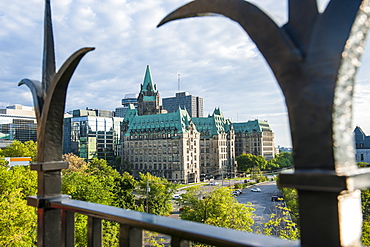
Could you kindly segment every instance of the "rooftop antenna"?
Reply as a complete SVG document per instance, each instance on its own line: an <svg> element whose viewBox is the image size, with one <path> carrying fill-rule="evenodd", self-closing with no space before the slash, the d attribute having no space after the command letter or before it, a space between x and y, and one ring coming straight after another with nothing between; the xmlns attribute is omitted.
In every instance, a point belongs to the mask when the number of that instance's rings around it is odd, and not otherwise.
<svg viewBox="0 0 370 247"><path fill-rule="evenodd" d="M180 93L180 73L177 74L178 78L178 90Z"/></svg>

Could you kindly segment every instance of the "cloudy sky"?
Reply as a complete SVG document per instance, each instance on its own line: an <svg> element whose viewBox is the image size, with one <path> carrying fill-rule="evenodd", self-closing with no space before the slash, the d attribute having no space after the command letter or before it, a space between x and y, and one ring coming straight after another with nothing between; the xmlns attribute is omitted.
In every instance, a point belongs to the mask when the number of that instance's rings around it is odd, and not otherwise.
<svg viewBox="0 0 370 247"><path fill-rule="evenodd" d="M68 91L66 111L85 107L112 110L120 106L121 99L128 93L138 93L144 76L146 65L150 66L153 80L162 97L173 97L178 90L178 74L180 74L180 90L204 98L205 116L212 112L218 106L226 117L238 122L256 119L267 120L275 133L275 145L287 146L291 145L286 108L282 94L270 70L254 44L238 24L224 17L213 17L195 18L172 22L159 28L155 27L165 15L190 0L52 0L53 23L57 62L57 69L75 51L83 47L95 47L96 49L85 56L73 76ZM17 87L18 82L23 78L41 80L44 0L13 0L0 2L0 107L15 104L32 105L32 99L27 86ZM368 110L370 51L368 45L362 60L362 68L358 71L354 107L354 126L358 125L370 135L370 122ZM287 21L287 0L254 0L253 2L265 10L279 25ZM320 9L324 8L328 1L320 0Z"/></svg>

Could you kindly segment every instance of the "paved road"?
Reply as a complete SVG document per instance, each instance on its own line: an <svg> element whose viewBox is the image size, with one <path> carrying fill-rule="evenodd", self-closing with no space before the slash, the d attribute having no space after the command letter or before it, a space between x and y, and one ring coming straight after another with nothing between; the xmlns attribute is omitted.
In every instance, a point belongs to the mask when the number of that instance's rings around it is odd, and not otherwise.
<svg viewBox="0 0 370 247"><path fill-rule="evenodd" d="M252 230L257 230L260 226L262 229L264 223L268 222L272 213L276 214L280 217L280 210L276 207L279 202L271 202L271 196L273 195L280 194L280 192L276 185L276 181L262 183L252 187L243 189L243 193L236 197L239 203L247 204L251 202L256 211L254 211L255 216L253 217L255 224ZM223 184L221 180L215 180L214 182L220 183L216 186L212 186L206 185L201 187L206 194ZM223 185L226 186L236 183L242 183L242 180L224 180ZM262 192L252 192L251 189L254 188L260 188ZM180 194L185 193L185 190L177 193ZM173 217L175 217L176 213Z"/></svg>
<svg viewBox="0 0 370 247"><path fill-rule="evenodd" d="M279 214L280 212L276 207L278 202L271 202L271 196L280 193L276 185L276 182L266 182L249 188L243 189L243 193L237 197L238 202L241 203L246 204L250 202L256 210L254 213L255 215L253 218L255 222L254 230L258 229L259 226L264 226L261 224L268 222L272 213ZM252 192L251 189L254 188L260 188L262 192Z"/></svg>

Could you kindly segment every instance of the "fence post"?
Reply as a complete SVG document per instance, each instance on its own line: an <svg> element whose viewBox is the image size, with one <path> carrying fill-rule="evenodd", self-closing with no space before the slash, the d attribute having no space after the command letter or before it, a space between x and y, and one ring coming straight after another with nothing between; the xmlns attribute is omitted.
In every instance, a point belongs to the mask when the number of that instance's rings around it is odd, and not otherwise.
<svg viewBox="0 0 370 247"><path fill-rule="evenodd" d="M57 73L55 67L55 57L50 0L45 0L44 35L44 50L42 76L42 82L34 80L24 79L18 85L26 84L30 89L33 97L37 122L37 145L38 151L36 164L31 165L31 170L37 170L38 174L38 193L36 197L32 196L28 197L28 204L38 208L38 246L51 246L49 247L61 246L62 242L62 215L61 210L48 207L48 200L53 199L58 199L62 200L66 197L61 196L61 169L68 169L68 163L61 161L62 157L63 123L65 108L66 93L68 85L73 73L83 56L94 48L84 48L79 50L70 56Z"/></svg>

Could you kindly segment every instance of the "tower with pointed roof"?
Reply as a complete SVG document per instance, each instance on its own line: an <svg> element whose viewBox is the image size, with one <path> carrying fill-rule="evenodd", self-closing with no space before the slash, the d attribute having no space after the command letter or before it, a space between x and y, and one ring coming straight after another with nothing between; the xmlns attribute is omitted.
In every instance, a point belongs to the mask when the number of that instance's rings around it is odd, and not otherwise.
<svg viewBox="0 0 370 247"><path fill-rule="evenodd" d="M160 96L158 90L157 92L156 84L153 84L153 83L150 71L149 65L147 65L145 74L144 78L138 98L138 114L139 116L144 115L150 115L163 113L162 109L160 105Z"/></svg>

